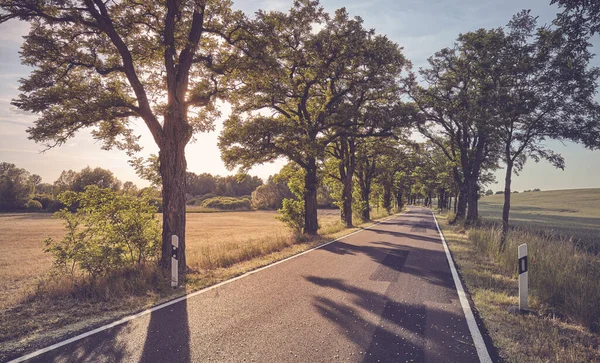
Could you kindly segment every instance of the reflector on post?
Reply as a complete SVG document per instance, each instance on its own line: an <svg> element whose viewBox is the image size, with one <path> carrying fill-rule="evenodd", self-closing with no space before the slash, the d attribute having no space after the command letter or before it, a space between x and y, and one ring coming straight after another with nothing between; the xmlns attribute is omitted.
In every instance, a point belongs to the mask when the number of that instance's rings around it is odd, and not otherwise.
<svg viewBox="0 0 600 363"><path fill-rule="evenodd" d="M174 235L172 237L172 245L171 268L171 286L175 289L178 285L178 241L178 236Z"/></svg>
<svg viewBox="0 0 600 363"><path fill-rule="evenodd" d="M527 244L523 244L518 247L518 261L519 283L519 310L523 311L528 309L528 257Z"/></svg>

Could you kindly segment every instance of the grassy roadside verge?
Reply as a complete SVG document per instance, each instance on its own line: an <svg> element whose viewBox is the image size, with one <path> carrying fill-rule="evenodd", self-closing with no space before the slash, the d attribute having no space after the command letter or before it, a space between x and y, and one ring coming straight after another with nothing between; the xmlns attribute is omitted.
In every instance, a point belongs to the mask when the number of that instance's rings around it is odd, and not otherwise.
<svg viewBox="0 0 600 363"><path fill-rule="evenodd" d="M200 263L192 267L192 272L188 274L185 287L173 291L162 282L152 290L144 291L145 284L153 280L160 281L155 271L142 272L133 279L139 279L140 288L143 294L126 294L120 296L114 292L115 285L111 283L111 291L106 290L106 298L82 299L69 293L68 289L61 291L55 289L48 294L44 291L38 292L30 299L12 308L0 311L0 361L14 358L93 328L186 294L218 283L289 257L374 224L388 216L376 215L373 222L364 223L354 228L346 229L339 223L325 223L320 231L321 237L308 240L297 240L291 237L275 236L264 241L256 240L249 241L248 246L241 246L242 254L217 258L218 263Z"/></svg>
<svg viewBox="0 0 600 363"><path fill-rule="evenodd" d="M591 332L582 326L557 317L556 314L548 314L546 305L530 295L530 308L539 313L526 316L514 315L508 312L509 307L518 305L518 287L516 274L509 271L497 261L491 259L476 246L469 237L470 232L447 224L446 216L437 216L455 262L462 278L472 298L474 304L502 358L508 362L600 362L600 335Z"/></svg>

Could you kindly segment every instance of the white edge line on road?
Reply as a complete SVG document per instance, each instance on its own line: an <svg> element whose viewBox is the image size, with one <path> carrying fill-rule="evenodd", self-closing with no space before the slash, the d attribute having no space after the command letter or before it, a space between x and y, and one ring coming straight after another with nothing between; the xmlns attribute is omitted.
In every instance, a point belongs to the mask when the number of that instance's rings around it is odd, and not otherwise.
<svg viewBox="0 0 600 363"><path fill-rule="evenodd" d="M473 339L480 362L485 363L492 363L492 360L490 356L480 330L478 326L461 282L455 265L446 241L437 220L432 210L433 217L441 239L443 244L446 255L457 291L461 305L463 309L469 330Z"/></svg>
<svg viewBox="0 0 600 363"><path fill-rule="evenodd" d="M191 298L203 293L259 272L266 269L321 248L338 241L374 227L397 216L397 213L370 226L358 230L300 253L291 256L284 259L245 273L241 275L194 292L185 295L145 310L133 315L127 316L111 323L81 334L66 340L62 341L12 360L7 363L13 363L22 362L69 344L103 331L125 323L177 303Z"/></svg>

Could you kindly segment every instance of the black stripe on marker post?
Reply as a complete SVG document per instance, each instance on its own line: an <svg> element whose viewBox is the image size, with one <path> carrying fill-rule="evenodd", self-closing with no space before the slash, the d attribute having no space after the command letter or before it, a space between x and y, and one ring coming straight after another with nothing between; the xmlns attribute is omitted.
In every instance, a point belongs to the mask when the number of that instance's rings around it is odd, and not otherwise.
<svg viewBox="0 0 600 363"><path fill-rule="evenodd" d="M174 246L172 246L172 258L173 258L177 260L178 258L178 248Z"/></svg>
<svg viewBox="0 0 600 363"><path fill-rule="evenodd" d="M519 275L528 271L528 260L527 256L525 256L520 258L519 257L518 270Z"/></svg>

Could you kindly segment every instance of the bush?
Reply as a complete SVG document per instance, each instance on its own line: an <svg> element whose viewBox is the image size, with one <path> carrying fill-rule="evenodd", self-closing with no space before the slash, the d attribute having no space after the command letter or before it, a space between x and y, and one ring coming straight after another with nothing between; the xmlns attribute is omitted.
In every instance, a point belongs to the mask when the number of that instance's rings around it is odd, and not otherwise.
<svg viewBox="0 0 600 363"><path fill-rule="evenodd" d="M304 201L301 201L293 199L289 199L285 198L282 203L282 208L278 210L279 214L276 218L281 221L285 223L288 227L292 229L297 233L301 233L304 226Z"/></svg>
<svg viewBox="0 0 600 363"><path fill-rule="evenodd" d="M66 231L65 237L58 242L51 238L45 239L46 251L54 256L54 267L57 272L74 277L79 271L93 279L108 275L114 270L137 267L157 258L160 249L161 231L155 216L157 208L151 204L151 199L146 193L140 198L129 195L120 195L110 189L101 189L95 186L88 186L84 192L65 192L59 196L59 201L68 207L56 212L54 217L63 219ZM72 212L68 209L75 204L79 205L76 212Z"/></svg>
<svg viewBox="0 0 600 363"><path fill-rule="evenodd" d="M25 207L27 211L34 212L43 210L42 204L39 201L35 200L30 200L26 203Z"/></svg>
<svg viewBox="0 0 600 363"><path fill-rule="evenodd" d="M208 193L203 195L198 197L199 196L195 197L201 201L201 202L207 199L215 198L219 196L217 195L212 193ZM197 205L199 205L198 203Z"/></svg>
<svg viewBox="0 0 600 363"><path fill-rule="evenodd" d="M55 199L52 195L42 194L38 194L32 199L40 202L44 210L48 210L51 205L55 200Z"/></svg>
<svg viewBox="0 0 600 363"><path fill-rule="evenodd" d="M203 202L202 201L200 198L193 198L186 201L186 205L190 206L194 206L199 205Z"/></svg>
<svg viewBox="0 0 600 363"><path fill-rule="evenodd" d="M53 200L49 205L46 210L49 212L56 212L66 207L60 200Z"/></svg>
<svg viewBox="0 0 600 363"><path fill-rule="evenodd" d="M220 210L229 210L227 211L236 210L251 210L251 203L249 199L243 199L231 197L215 197L204 200L200 205L203 207Z"/></svg>

